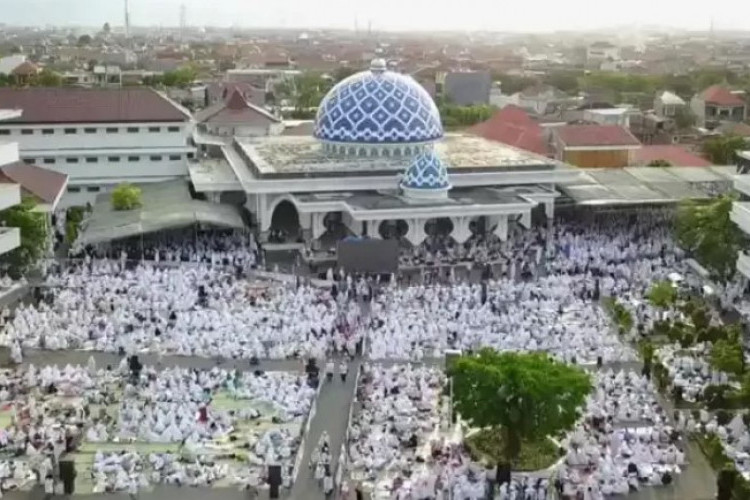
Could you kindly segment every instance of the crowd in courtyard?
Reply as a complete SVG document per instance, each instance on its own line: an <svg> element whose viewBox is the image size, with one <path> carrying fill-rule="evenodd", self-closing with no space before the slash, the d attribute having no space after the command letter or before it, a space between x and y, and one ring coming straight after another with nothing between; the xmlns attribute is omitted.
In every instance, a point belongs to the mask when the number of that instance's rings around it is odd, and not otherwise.
<svg viewBox="0 0 750 500"><path fill-rule="evenodd" d="M123 247L107 252L86 251L77 260L50 270L40 300L5 312L1 339L19 363L29 349L105 351L122 355L121 367L26 368L2 374L0 399L19 402L12 410L27 413L31 426L21 427L18 419L2 435L5 446L26 448L27 437L52 457L66 451L66 441L88 444L94 452L90 475L96 491L123 491L156 483L185 484L262 483L261 472L251 477L238 473L236 465L205 452L206 443L232 442L252 465L282 463L287 485L301 436L291 425L307 416L315 391L296 375L146 367L132 380L126 359L144 353L258 361L265 359L325 359L337 353L363 353L372 360L360 375L360 409L349 432L347 484L370 483L394 498L437 498L450 490L456 498L484 498L488 486L486 466L472 461L458 441L447 435L443 407L444 374L429 365L377 365L376 360L430 361L451 348L471 352L488 346L502 351L545 351L560 360L589 367L619 363L625 369L599 371L579 425L560 442L566 450L553 477L544 480L523 476L496 488L501 498L511 499L522 490L526 498L544 499L551 489L592 499L672 481L684 464L683 444L657 401L651 381L626 367L638 359L636 352L621 340L598 301L607 295L638 303L651 283L684 270L684 257L672 240L667 211L647 210L598 214L585 220L561 220L551 228L513 229L507 242L492 236L471 238L465 246L434 236L422 247L403 254L401 262L442 266L466 261L491 268L481 283L448 274L437 283L400 286L396 278L385 285L374 279L330 272L331 286L314 286L301 279L285 285L248 278L247 271L263 259L255 240L244 235L195 236L186 245L171 239L136 250ZM0 466L3 481L46 477L50 463L23 459ZM180 449L150 452L95 447L114 442L177 443ZM265 401L274 408L273 427L261 432L246 424L266 418L268 410L248 405L216 406L219 401ZM328 444L320 441L312 469L322 480L332 477ZM720 376L689 367L693 378ZM674 354L664 353L676 368L686 364ZM40 416L61 425L42 427L35 423ZM686 379L686 392L699 391L694 379ZM128 261L133 254L148 259L135 265ZM85 405L69 405L70 398L83 398Z"/></svg>

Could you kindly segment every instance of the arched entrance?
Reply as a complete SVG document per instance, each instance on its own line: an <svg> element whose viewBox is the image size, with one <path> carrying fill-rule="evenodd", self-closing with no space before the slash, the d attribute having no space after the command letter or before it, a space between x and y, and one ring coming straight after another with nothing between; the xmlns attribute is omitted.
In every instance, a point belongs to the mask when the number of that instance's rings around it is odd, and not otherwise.
<svg viewBox="0 0 750 500"><path fill-rule="evenodd" d="M488 229L488 224L487 217L483 216L479 216L469 222L469 228L473 236L481 236L485 235Z"/></svg>
<svg viewBox="0 0 750 500"><path fill-rule="evenodd" d="M396 239L400 240L408 233L408 224L405 220L388 220L382 221L378 228L378 231L382 239Z"/></svg>
<svg viewBox="0 0 750 500"><path fill-rule="evenodd" d="M322 223L325 229L323 234L318 238L322 248L332 248L336 246L337 242L349 235L349 230L343 222L343 213L339 211L335 212L329 212L324 215Z"/></svg>
<svg viewBox="0 0 750 500"><path fill-rule="evenodd" d="M287 200L283 200L277 204L273 211L269 233L269 242L276 243L294 242L298 240L300 236L300 225L298 212L294 204Z"/></svg>

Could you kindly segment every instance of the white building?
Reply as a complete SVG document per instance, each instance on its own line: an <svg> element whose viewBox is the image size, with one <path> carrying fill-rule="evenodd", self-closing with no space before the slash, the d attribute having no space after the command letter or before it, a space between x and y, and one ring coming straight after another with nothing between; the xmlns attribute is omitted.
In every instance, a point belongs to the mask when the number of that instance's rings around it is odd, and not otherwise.
<svg viewBox="0 0 750 500"><path fill-rule="evenodd" d="M0 183L0 210L4 210L21 202L21 189L19 185L14 183ZM0 255L8 252L16 248L20 245L20 231L18 228L0 227ZM0 167L14 163L19 160L19 155L17 143L0 138ZM15 119L21 115L21 110L8 110L0 109L0 123L4 120Z"/></svg>
<svg viewBox="0 0 750 500"><path fill-rule="evenodd" d="M21 160L68 175L69 181L66 194L61 202L61 206L81 205L93 201L98 193L109 189L122 182L140 183L161 181L188 176L187 164L194 156L195 150L189 139L192 133L193 123L188 112L159 93L147 88L112 89L32 88L20 89L2 88L0 92L0 107L22 109L22 114L0 124L0 141L17 142Z"/></svg>
<svg viewBox="0 0 750 500"><path fill-rule="evenodd" d="M587 47L586 57L588 66L599 66L601 63L609 61L618 61L621 59L620 48L608 42L596 42Z"/></svg>

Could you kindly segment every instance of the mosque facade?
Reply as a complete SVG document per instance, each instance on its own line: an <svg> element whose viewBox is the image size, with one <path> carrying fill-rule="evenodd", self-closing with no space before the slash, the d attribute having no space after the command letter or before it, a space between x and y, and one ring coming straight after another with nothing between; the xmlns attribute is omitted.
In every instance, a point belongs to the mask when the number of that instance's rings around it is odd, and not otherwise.
<svg viewBox="0 0 750 500"><path fill-rule="evenodd" d="M262 240L284 225L297 241L316 242L336 226L349 235L379 238L398 233L416 246L424 240L431 223L441 219L447 223L452 237L459 242L466 241L478 227L493 232L502 239L507 238L509 223L530 227L533 211L553 219L557 184L575 182L581 171L557 161L469 134L447 133L443 128L438 110L430 95L412 77L388 70L383 60L374 60L370 69L353 75L334 86L319 105L312 136L220 137L196 134L194 138L199 147L199 158L190 165L190 177L195 191L216 202L243 202L257 225Z"/></svg>

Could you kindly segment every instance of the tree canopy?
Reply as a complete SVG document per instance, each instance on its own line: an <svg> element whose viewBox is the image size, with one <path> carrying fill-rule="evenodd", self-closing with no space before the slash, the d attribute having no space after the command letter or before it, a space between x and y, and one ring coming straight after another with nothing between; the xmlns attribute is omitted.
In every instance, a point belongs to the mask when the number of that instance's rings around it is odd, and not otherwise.
<svg viewBox="0 0 750 500"><path fill-rule="evenodd" d="M590 378L583 370L554 360L544 353L499 353L491 349L484 349L475 356L464 356L456 360L449 372L454 381L454 395L455 409L474 427L496 429L502 434L504 446L503 457L508 464L513 464L520 454L522 441L542 438L572 427L579 415L579 410L591 388Z"/></svg>
<svg viewBox="0 0 750 500"><path fill-rule="evenodd" d="M123 183L114 188L111 195L111 202L113 209L119 211L132 210L141 206L141 196L142 192L140 188L134 185L127 183Z"/></svg>
<svg viewBox="0 0 750 500"><path fill-rule="evenodd" d="M647 292L647 298L651 304L659 308L665 309L674 305L677 299L677 291L670 281L661 281L653 284Z"/></svg>
<svg viewBox="0 0 750 500"><path fill-rule="evenodd" d="M693 255L712 275L716 279L727 281L734 275L737 255L745 243L745 235L734 223L730 218L734 196L730 195L725 195L707 202L684 201L680 206L677 213L676 232L677 239L681 246Z"/></svg>
<svg viewBox="0 0 750 500"><path fill-rule="evenodd" d="M20 246L0 257L0 261L6 266L11 276L18 278L43 257L47 246L47 227L43 213L33 211L36 205L35 199L26 196L21 203L0 212L0 225L7 227L15 227L20 229Z"/></svg>
<svg viewBox="0 0 750 500"><path fill-rule="evenodd" d="M742 137L731 135L712 138L706 141L703 146L703 152L710 161L716 165L730 165L735 164L736 158L735 159L736 151L746 149L748 145L745 139Z"/></svg>
<svg viewBox="0 0 750 500"><path fill-rule="evenodd" d="M440 104L439 107L442 123L446 128L470 126L484 121L491 117L495 110L492 106L483 105L465 106L457 106L449 104Z"/></svg>

